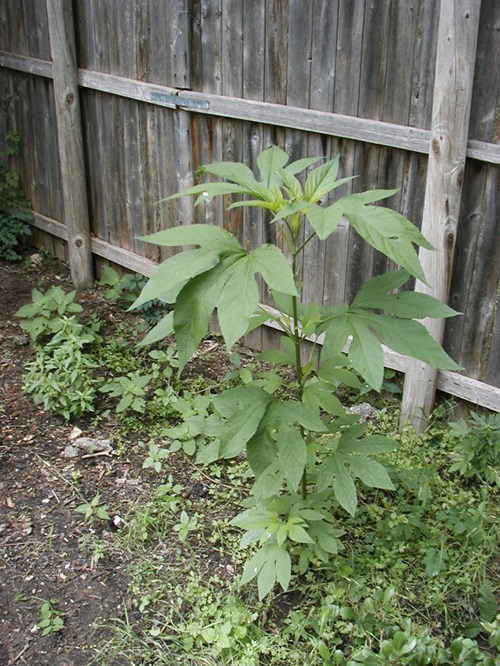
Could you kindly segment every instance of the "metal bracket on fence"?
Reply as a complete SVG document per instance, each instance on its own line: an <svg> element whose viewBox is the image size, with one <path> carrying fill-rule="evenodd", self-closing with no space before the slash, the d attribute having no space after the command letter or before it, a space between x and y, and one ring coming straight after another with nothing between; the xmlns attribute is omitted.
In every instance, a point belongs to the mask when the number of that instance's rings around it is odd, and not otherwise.
<svg viewBox="0 0 500 666"><path fill-rule="evenodd" d="M162 102L177 107L199 110L208 110L210 106L209 102L205 100L189 98L173 93L150 92L150 97L151 101Z"/></svg>

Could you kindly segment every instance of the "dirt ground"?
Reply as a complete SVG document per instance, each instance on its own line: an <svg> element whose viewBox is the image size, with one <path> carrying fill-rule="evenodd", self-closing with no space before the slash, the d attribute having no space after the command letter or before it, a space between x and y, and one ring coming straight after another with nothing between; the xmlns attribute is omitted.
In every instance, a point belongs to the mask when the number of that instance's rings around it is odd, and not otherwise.
<svg viewBox="0 0 500 666"><path fill-rule="evenodd" d="M124 551L95 567L90 554L81 548L81 541L95 529L101 539L111 538L115 525L110 521L102 526L90 525L75 510L78 505L93 498L99 491L103 503L113 507L114 514L123 515L135 500L148 495L153 481L149 471L141 469L145 454L131 445L123 455L91 455L68 459L63 453L74 434L74 424L68 424L62 417L42 411L22 389L23 364L33 355L31 345L14 314L20 306L31 301L31 292L34 287L45 289L56 283L71 289L67 268L53 259L44 259L40 265L0 263L0 364L1 368L0 391L0 666L28 664L33 665L83 666L89 664L93 653L92 646L104 639L107 631L103 626L106 622L123 614L122 606L128 583ZM95 312L104 323L113 324L129 315L105 301L98 290L77 296L86 313ZM37 625L42 602L57 599L57 608L64 613L64 631L43 636ZM112 418L94 428L91 420L79 419L77 424L84 436L114 441L114 426Z"/></svg>

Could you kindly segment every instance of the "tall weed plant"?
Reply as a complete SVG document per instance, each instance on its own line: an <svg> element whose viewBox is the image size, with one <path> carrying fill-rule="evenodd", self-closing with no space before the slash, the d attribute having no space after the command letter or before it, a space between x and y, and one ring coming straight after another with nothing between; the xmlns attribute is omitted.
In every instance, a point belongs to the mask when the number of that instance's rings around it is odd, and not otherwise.
<svg viewBox="0 0 500 666"><path fill-rule="evenodd" d="M398 444L386 436L370 432L357 415L347 413L337 395L340 386L359 387L362 382L379 391L384 378L383 345L438 368L453 370L459 368L418 320L425 317L442 318L458 314L431 296L409 291L398 291L412 276L427 284L415 247L433 249L417 228L402 215L377 203L393 195L398 190L376 190L342 196L329 205L323 205L334 191L351 178L338 178L339 157L318 165L319 158L307 158L289 163L289 155L274 145L257 157L259 178L243 163L219 162L203 166L196 174L214 176L223 181L202 183L167 198L195 196L197 205L215 196L239 197L229 207L259 207L267 210L287 253L267 242L248 252L233 234L218 226L194 224L163 230L141 240L168 247L196 246L167 259L157 269L132 307L137 308L155 298L174 307L148 334L142 343L151 344L175 333L181 372L207 332L214 309L227 350L246 334L270 319L283 332L281 348L263 353L260 357L278 368L213 396L211 413L195 426L211 438L211 443L198 451L198 462L235 457L245 453L255 480L245 509L232 523L244 530L242 546L254 546L240 581L243 585L256 577L260 598L267 596L277 582L286 591L291 580L293 560L302 573L313 563L328 562L342 546L339 508L354 516L358 501L358 483L390 491L394 488L389 472L376 456L394 449ZM347 218L354 230L370 245L401 268L374 278L361 287L353 301L336 307L302 302L299 268L303 251L313 238L325 241L332 236L342 218ZM272 292L277 314L271 315L259 306L258 274ZM322 335L323 341L318 357L306 353L306 342Z"/></svg>

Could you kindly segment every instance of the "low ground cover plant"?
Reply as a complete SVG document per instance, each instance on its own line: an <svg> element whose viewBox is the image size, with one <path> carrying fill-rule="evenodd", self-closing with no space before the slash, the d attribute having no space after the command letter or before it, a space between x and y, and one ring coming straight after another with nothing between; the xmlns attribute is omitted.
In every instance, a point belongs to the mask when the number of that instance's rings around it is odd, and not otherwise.
<svg viewBox="0 0 500 666"><path fill-rule="evenodd" d="M141 614L140 627L128 616L114 624L115 634L98 655L95 663L110 664L121 658L133 663L268 666L387 664L495 665L499 648L498 561L499 534L494 527L500 516L494 488L483 482L463 489L456 485L456 474L451 470L453 446L447 426L436 422L424 437L418 437L409 427L398 433L398 409L380 410L375 429L398 440L399 448L382 455L394 485L393 493L365 490L356 515L343 520L344 547L328 565L318 560L303 575L292 577L287 594L274 590L261 600L251 587L240 588L237 576L227 574L227 569L244 570L244 559L230 517L244 497L248 482L245 463L237 458L193 470L194 477L208 482L208 496L186 498L185 489L170 476L148 503L140 503L125 517L128 527L120 537L133 555L129 595ZM175 535L191 522L185 533L187 543L165 567L165 553L173 551ZM213 563L227 563L218 572L208 573L204 565L216 553ZM166 458L158 473L160 481L168 468Z"/></svg>

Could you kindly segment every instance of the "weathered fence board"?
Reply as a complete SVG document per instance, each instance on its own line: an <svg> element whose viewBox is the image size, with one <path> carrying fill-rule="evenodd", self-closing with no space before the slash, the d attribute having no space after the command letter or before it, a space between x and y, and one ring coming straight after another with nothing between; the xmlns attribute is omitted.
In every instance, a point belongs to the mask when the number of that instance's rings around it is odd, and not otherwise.
<svg viewBox="0 0 500 666"><path fill-rule="evenodd" d="M458 0L453 5L442 0L440 10L436 78L433 105L432 129L422 227L422 231L434 247L434 252L421 247L419 255L428 284L417 281L415 287L417 291L434 296L444 302L448 302L451 280L464 174L469 121L472 98L473 80L479 21L479 6L469 7L468 3ZM422 431L427 427L429 417L433 408L437 383L437 371L420 361L410 359L407 367L401 417L402 421L409 419L417 430ZM440 344L443 340L445 320L433 319L425 322L430 333ZM461 44L458 52L455 44Z"/></svg>

